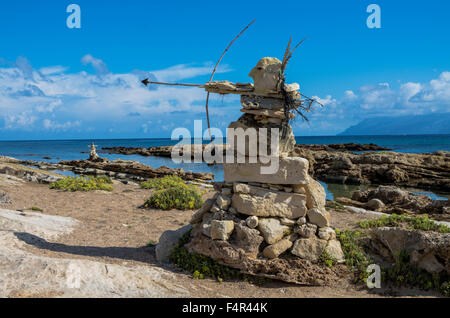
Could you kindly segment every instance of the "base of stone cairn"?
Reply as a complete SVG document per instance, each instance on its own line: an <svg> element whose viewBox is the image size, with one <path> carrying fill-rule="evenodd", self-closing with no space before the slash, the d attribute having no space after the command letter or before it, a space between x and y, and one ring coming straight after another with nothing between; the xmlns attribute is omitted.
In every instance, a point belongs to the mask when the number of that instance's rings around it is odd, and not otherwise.
<svg viewBox="0 0 450 318"><path fill-rule="evenodd" d="M189 251L208 256L223 265L237 269L243 273L305 285L325 285L337 280L338 276L337 270L321 264L321 258L327 255L339 263L345 261L340 243L336 238L335 232L329 225L329 214L325 208L325 192L322 185L307 175L308 161L302 158L280 158L280 172L295 164L296 168L288 175L279 174L272 178L277 184L269 183L232 181L220 183L215 186L218 191L213 198L208 199L204 204L192 217L191 224L177 231L178 237L190 229L190 240L185 246ZM244 164L239 165L233 164L224 166L226 180L244 180L252 170ZM280 178L288 181L292 179L302 181L297 184L288 183L282 184Z"/></svg>

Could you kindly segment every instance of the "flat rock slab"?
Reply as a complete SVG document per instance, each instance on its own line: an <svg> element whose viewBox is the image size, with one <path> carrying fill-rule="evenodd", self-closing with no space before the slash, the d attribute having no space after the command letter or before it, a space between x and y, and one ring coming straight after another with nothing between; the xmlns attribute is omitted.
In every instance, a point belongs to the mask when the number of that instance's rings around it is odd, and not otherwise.
<svg viewBox="0 0 450 318"><path fill-rule="evenodd" d="M0 297L143 297L189 297L190 293L185 287L178 284L174 274L163 269L150 266L136 266L132 267L81 259L53 258L36 255L23 249L26 244L22 238L27 237L31 240L52 240L58 235L70 233L79 222L71 218L28 212L22 212L0 209Z"/></svg>
<svg viewBox="0 0 450 318"><path fill-rule="evenodd" d="M265 164L257 163L224 163L224 180L227 182L253 182L290 185L299 184L308 184L309 180L308 171L309 163L307 159L299 157L280 157L278 161L278 169L270 170L269 167L271 163ZM267 167L266 171L263 170L262 167ZM277 163L273 163L274 166Z"/></svg>

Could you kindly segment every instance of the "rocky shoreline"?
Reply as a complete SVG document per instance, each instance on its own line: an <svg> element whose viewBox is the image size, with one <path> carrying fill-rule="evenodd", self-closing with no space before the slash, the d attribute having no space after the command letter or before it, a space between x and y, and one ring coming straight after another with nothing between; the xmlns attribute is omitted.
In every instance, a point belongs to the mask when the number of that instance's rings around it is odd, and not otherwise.
<svg viewBox="0 0 450 318"><path fill-rule="evenodd" d="M158 168L154 168L134 161L117 160L111 161L98 161L82 160L62 161L58 163L53 163L28 160L19 160L14 158L0 157L0 173L9 175L40 183L50 183L56 181L63 176L50 171L69 171L79 175L88 175L99 176L103 175L126 182L129 180L140 182L150 178L155 178L162 177L166 175L176 175L184 180L194 182L208 182L214 180L214 174L188 171L181 169L174 169L163 166ZM40 170L30 169L26 167L35 167Z"/></svg>
<svg viewBox="0 0 450 318"><path fill-rule="evenodd" d="M322 181L331 183L361 185L393 185L405 187L412 187L450 193L450 152L440 151L432 153L402 153L386 151L374 152L374 150L381 150L385 148L372 144L363 145L352 143L348 144L316 145L295 145L295 150L289 155L303 157L309 160L309 173L314 177ZM102 148L110 153L127 155L136 154L144 156L153 156L170 157L174 146L159 146L161 147L138 148L122 147ZM361 153L355 153L351 151L369 151Z"/></svg>
<svg viewBox="0 0 450 318"><path fill-rule="evenodd" d="M119 154L130 155L135 154L145 156L150 156L171 157L171 153L174 146L156 146L147 148L141 147L128 147L118 146L116 147L102 147L102 151L103 150L110 154ZM298 144L294 147L313 150L336 151L379 151L392 150L372 143L368 144L348 143L342 143L338 144L321 145L317 144ZM202 145L203 149L204 149L206 145Z"/></svg>

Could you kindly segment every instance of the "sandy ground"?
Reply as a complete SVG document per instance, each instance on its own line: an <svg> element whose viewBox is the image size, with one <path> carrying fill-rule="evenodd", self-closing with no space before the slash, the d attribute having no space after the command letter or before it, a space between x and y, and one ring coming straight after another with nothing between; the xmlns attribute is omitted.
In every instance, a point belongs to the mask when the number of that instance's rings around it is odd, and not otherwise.
<svg viewBox="0 0 450 318"><path fill-rule="evenodd" d="M175 273L179 284L191 287L195 292L193 297L368 297L379 297L395 295L426 296L433 296L437 294L414 290L379 290L376 294L363 286L355 286L350 281L350 277L344 278L335 286L325 287L301 286L273 281L259 285L238 281L228 281L220 283L212 279L194 280L190 274L171 265L160 265L155 262L154 247L148 246L149 242L157 242L160 235L166 230L173 230L187 224L195 211L186 211L172 210L168 211L144 209L140 207L150 194L152 190L144 190L134 185L114 184L114 192L95 191L89 192L67 192L49 189L48 185L25 182L16 183L0 182L0 191L6 192L12 201L12 204L0 204L4 209L29 211L31 207L38 207L46 214L70 217L79 221L79 226L71 233L60 236L53 241L48 241L38 237L28 236L23 238L26 250L34 254L54 258L63 258L86 259L131 267L141 265L156 267ZM353 228L356 221L369 217L345 212L332 212L332 226L340 229ZM211 191L205 194L205 198L214 195Z"/></svg>

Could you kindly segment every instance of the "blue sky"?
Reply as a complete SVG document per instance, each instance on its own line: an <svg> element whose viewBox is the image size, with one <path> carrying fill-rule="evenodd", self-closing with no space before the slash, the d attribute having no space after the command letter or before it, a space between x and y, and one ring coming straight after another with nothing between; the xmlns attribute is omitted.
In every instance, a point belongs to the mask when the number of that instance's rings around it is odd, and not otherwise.
<svg viewBox="0 0 450 318"><path fill-rule="evenodd" d="M309 125L299 120L293 123L295 135L333 135L366 118L377 116L449 112L450 106L450 2L445 0L413 1L372 0L326 1L158 1L49 0L43 1L16 1L1 4L0 15L1 49L0 54L0 139L27 139L169 137L175 127L193 128L193 119L205 119L204 106L205 93L201 89L160 87L148 89L139 85L139 80L148 75L159 80L198 83L206 82L214 64L231 39L251 20L257 20L233 46L223 60L215 79L245 82L252 80L246 75L261 57L270 56L281 58L290 35L296 41L309 37L296 52L287 69L287 82L299 82L303 94L318 97L326 106L311 113ZM211 102L211 124L222 129L239 117L239 99L235 96L215 96ZM81 29L69 29L66 25L66 6L76 2L81 8ZM372 2L381 7L381 29L369 29L366 25L367 7Z"/></svg>

